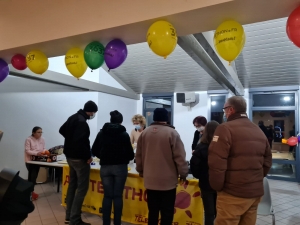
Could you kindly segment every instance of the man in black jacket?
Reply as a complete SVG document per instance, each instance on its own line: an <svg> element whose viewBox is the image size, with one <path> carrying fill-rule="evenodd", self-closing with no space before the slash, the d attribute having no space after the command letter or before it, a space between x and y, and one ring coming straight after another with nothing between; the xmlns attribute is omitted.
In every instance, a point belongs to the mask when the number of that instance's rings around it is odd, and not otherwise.
<svg viewBox="0 0 300 225"><path fill-rule="evenodd" d="M59 131L61 135L65 138L64 150L70 169L70 178L66 201L67 206L66 215L66 224L70 223L70 225L86 225L90 224L82 221L81 216L81 209L84 199L89 187L90 164L92 161L90 143L89 138L90 134L90 130L86 120L94 118L96 113L98 109L97 105L93 101L89 101L84 105L84 109L79 111L75 114L68 118L68 119L62 126Z"/></svg>

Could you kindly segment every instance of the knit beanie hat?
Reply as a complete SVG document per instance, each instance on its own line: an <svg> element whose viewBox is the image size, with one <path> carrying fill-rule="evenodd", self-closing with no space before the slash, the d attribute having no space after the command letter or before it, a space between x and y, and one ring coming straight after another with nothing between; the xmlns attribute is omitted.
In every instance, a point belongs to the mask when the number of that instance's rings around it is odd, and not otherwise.
<svg viewBox="0 0 300 225"><path fill-rule="evenodd" d="M111 112L110 113L110 117L111 115L110 122L112 123L116 123L121 124L123 121L123 115L119 112L116 110Z"/></svg>
<svg viewBox="0 0 300 225"><path fill-rule="evenodd" d="M89 101L85 103L83 111L88 112L97 112L98 110L98 108L96 104L92 101Z"/></svg>
<svg viewBox="0 0 300 225"><path fill-rule="evenodd" d="M153 121L158 122L168 122L169 118L168 117L168 111L164 108L156 108L154 111L153 117Z"/></svg>

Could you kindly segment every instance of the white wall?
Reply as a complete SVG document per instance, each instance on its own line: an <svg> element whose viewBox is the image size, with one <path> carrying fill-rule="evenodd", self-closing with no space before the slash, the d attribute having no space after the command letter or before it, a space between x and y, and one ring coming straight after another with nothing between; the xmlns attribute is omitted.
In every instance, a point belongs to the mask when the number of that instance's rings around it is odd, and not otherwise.
<svg viewBox="0 0 300 225"><path fill-rule="evenodd" d="M123 116L123 124L126 128L127 132L130 134L131 131L134 127L131 121L131 118L136 114L137 110L137 100L130 99L116 96L109 95L104 93L99 93L98 104L99 111L98 116L98 131L102 128L105 123L110 121L110 112L116 110L118 110Z"/></svg>
<svg viewBox="0 0 300 225"><path fill-rule="evenodd" d="M58 92L38 93L25 92L21 93L0 93L0 128L4 133L2 140L0 143L0 170L6 167L17 169L21 171L20 175L23 177L27 177L27 172L24 161L24 143L26 138L31 135L31 131L34 126L39 126L43 128L43 136L46 141L46 148L48 148L63 144L64 140L58 131L61 125L66 121L68 117L75 113L81 108L83 108L85 102L90 100L98 102L98 93L92 92ZM89 122L91 133L90 139L93 143L97 133L97 117Z"/></svg>
<svg viewBox="0 0 300 225"><path fill-rule="evenodd" d="M176 94L174 94L174 105L173 120L173 124L180 135L182 140L184 144L187 155L186 159L190 161L192 151L191 147L193 140L195 129L192 122L195 117L201 115L206 117L207 119L208 113L208 109L207 105L208 101L208 96L206 91L203 92L195 92L199 94L200 102L195 106L194 106L189 112L188 107L184 106L183 107L181 103L176 103ZM137 103L137 113L139 114L143 114L143 99L141 96L141 98Z"/></svg>
<svg viewBox="0 0 300 225"><path fill-rule="evenodd" d="M125 90L125 88L121 85L113 78L102 68L100 68L91 72L91 69L88 68L85 73L80 79L86 80L102 84L120 89ZM48 70L56 72L70 76L72 76L65 66L65 62L64 60L65 56L58 56L60 57L55 57L49 58L49 66Z"/></svg>

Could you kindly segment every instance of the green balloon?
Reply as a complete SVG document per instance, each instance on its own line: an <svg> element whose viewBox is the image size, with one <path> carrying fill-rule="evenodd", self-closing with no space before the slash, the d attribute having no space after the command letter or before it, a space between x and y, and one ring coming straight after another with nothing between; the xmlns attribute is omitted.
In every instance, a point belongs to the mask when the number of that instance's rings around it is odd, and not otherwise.
<svg viewBox="0 0 300 225"><path fill-rule="evenodd" d="M94 41L94 42L89 43L86 47L84 51L84 57L85 61L89 68L90 68L93 70L97 69L103 65L104 61L104 53L105 49L103 45L99 42L98 41Z"/></svg>

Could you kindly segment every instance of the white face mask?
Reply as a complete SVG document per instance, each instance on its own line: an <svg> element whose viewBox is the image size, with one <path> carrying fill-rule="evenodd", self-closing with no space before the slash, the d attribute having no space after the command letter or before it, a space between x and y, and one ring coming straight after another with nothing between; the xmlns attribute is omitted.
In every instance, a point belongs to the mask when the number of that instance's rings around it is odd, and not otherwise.
<svg viewBox="0 0 300 225"><path fill-rule="evenodd" d="M197 129L199 132L204 131L205 127L201 126L202 127L198 127Z"/></svg>
<svg viewBox="0 0 300 225"><path fill-rule="evenodd" d="M135 125L135 129L140 130L141 128L141 126L139 125Z"/></svg>
<svg viewBox="0 0 300 225"><path fill-rule="evenodd" d="M90 120L94 119L96 114L95 112L91 117L90 115Z"/></svg>

